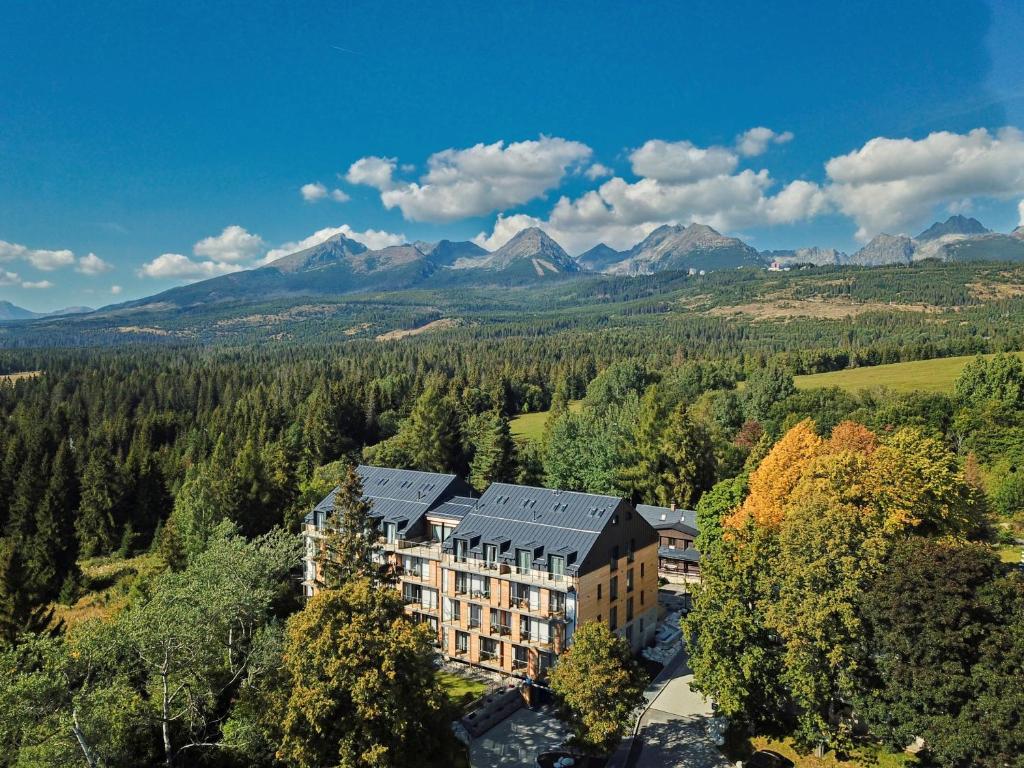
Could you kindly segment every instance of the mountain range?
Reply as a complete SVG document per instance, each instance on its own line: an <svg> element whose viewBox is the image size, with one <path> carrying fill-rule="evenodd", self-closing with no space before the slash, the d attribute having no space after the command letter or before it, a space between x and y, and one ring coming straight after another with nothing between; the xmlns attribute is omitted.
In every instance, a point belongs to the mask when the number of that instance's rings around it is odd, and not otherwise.
<svg viewBox="0 0 1024 768"><path fill-rule="evenodd" d="M743 267L784 268L801 265L846 265L869 266L912 263L923 259L1024 261L1024 226L1008 234L992 232L975 219L955 214L944 222L937 222L915 237L881 233L852 255L829 248L812 247L789 250L759 251L735 237L726 236L703 224L660 226L627 251L618 251L602 243L574 258L539 227L523 229L493 253L469 241L414 242L374 250L340 233L317 245L276 259L266 265L176 287L150 297L102 308L100 314L114 316L140 311L176 311L225 302L245 302L292 296L384 292L419 287L435 288L474 285L514 286L568 278L580 273L604 273L614 275L641 275L673 270L700 272ZM0 301L0 321L29 320L48 316L93 312L86 307L74 307L51 313L35 313Z"/></svg>

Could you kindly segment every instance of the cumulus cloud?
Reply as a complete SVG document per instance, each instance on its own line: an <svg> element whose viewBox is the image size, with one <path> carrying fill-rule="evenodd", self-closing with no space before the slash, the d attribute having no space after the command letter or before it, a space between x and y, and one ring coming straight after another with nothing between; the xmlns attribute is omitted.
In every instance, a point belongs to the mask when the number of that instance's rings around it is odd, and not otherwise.
<svg viewBox="0 0 1024 768"><path fill-rule="evenodd" d="M139 276L154 278L194 280L204 279L236 271L243 268L239 265L226 262L206 261L196 261L183 254L173 253L164 253L142 266L139 271Z"/></svg>
<svg viewBox="0 0 1024 768"><path fill-rule="evenodd" d="M300 189L300 194L306 202L317 202L324 199L330 199L336 202L345 202L349 200L349 197L343 190L336 188L329 190L325 185L320 182L314 182L303 185Z"/></svg>
<svg viewBox="0 0 1024 768"><path fill-rule="evenodd" d="M20 277L17 273L5 270L0 270L0 286L21 286L21 281Z"/></svg>
<svg viewBox="0 0 1024 768"><path fill-rule="evenodd" d="M42 271L53 271L71 265L75 263L75 258L73 252L66 249L60 250L30 250L25 257L28 262L34 267Z"/></svg>
<svg viewBox="0 0 1024 768"><path fill-rule="evenodd" d="M701 148L688 141L667 142L660 140L649 140L629 155L634 173L639 176L664 182L690 182L731 173L738 163L738 157L731 150L721 147Z"/></svg>
<svg viewBox="0 0 1024 768"><path fill-rule="evenodd" d="M47 289L52 288L54 284L47 280L42 280L40 281L26 281L21 283L21 287L29 289Z"/></svg>
<svg viewBox="0 0 1024 768"><path fill-rule="evenodd" d="M389 190L393 187L394 183L392 178L397 165L397 159L369 156L358 160L351 165L345 177L348 182L352 184L369 186L381 191Z"/></svg>
<svg viewBox="0 0 1024 768"><path fill-rule="evenodd" d="M778 133L766 127L760 126L748 130L736 137L736 149L739 154L745 157L754 157L763 154L770 144L782 144L791 141L794 137L793 133L788 131Z"/></svg>
<svg viewBox="0 0 1024 768"><path fill-rule="evenodd" d="M366 157L354 162L345 177L350 183L363 184L379 189L383 205L388 209L399 208L406 219L417 221L448 221L502 211L540 197L560 184L570 170L591 158L592 150L583 143L542 135L539 139L509 143L498 141L491 144L480 143L466 149L448 149L435 153L427 159L427 172L417 181L400 181L393 177L398 161L394 158Z"/></svg>
<svg viewBox="0 0 1024 768"><path fill-rule="evenodd" d="M196 256L205 257L211 261L220 264L234 264L251 260L264 251L266 244L259 235L249 233L245 228L237 225L229 225L219 235L207 237L197 242L193 248L193 252Z"/></svg>
<svg viewBox="0 0 1024 768"><path fill-rule="evenodd" d="M857 237L863 240L883 231L896 232L921 224L937 205L973 197L1012 198L1024 194L1024 133L1015 128L1005 128L993 133L981 127L964 134L935 132L920 140L876 137L853 152L829 160L825 167L830 182L829 193L839 210L853 219L858 226Z"/></svg>
<svg viewBox="0 0 1024 768"><path fill-rule="evenodd" d="M90 253L85 256L79 258L76 271L86 275L93 276L105 273L112 270L113 266L99 257L94 253Z"/></svg>
<svg viewBox="0 0 1024 768"><path fill-rule="evenodd" d="M371 250L377 250L389 246L400 245L407 242L405 235L392 233L380 230L368 229L364 231L356 231L346 223L338 227L330 227L319 230L307 237L297 241L288 242L268 251L261 263L266 264L284 256L312 247L321 243L336 235L341 234L364 245Z"/></svg>
<svg viewBox="0 0 1024 768"><path fill-rule="evenodd" d="M110 293L115 296L121 294L123 289L121 285L112 285L110 288Z"/></svg>
<svg viewBox="0 0 1024 768"><path fill-rule="evenodd" d="M612 169L600 163L594 163L585 170L584 174L588 179L593 180L614 175Z"/></svg>
<svg viewBox="0 0 1024 768"><path fill-rule="evenodd" d="M303 199L307 202L314 202L322 199L326 197L328 193L326 186L319 182L303 184L300 189L300 193Z"/></svg>

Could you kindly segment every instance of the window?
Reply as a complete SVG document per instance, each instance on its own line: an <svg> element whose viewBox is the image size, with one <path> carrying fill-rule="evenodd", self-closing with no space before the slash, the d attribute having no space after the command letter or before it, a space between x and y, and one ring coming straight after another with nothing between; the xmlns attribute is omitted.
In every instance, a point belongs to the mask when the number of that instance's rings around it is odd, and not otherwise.
<svg viewBox="0 0 1024 768"><path fill-rule="evenodd" d="M480 643L480 660L485 662L489 661L496 662L500 664L502 655L501 652L501 643L491 638L481 638Z"/></svg>
<svg viewBox="0 0 1024 768"><path fill-rule="evenodd" d="M641 562L640 567L640 574L641 580L644 576L644 567L645 569L644 563Z"/></svg>
<svg viewBox="0 0 1024 768"><path fill-rule="evenodd" d="M520 639L525 642L529 642L531 640L530 623L529 617L524 616L520 616Z"/></svg>
<svg viewBox="0 0 1024 768"><path fill-rule="evenodd" d="M468 542L463 539L457 539L455 542L455 558L456 562L465 562L466 560L468 548Z"/></svg>
<svg viewBox="0 0 1024 768"><path fill-rule="evenodd" d="M396 541L397 536L396 529L396 525L393 523L385 523L385 534L386 542L393 545Z"/></svg>
<svg viewBox="0 0 1024 768"><path fill-rule="evenodd" d="M523 646L513 646L513 670L516 671L520 670L524 671L528 669L529 663L529 649Z"/></svg>
<svg viewBox="0 0 1024 768"><path fill-rule="evenodd" d="M549 593L549 613L556 615L563 615L565 610L566 595L562 592L552 590Z"/></svg>
<svg viewBox="0 0 1024 768"><path fill-rule="evenodd" d="M476 604L469 604L469 619L468 624L470 629L479 628L481 625L481 606Z"/></svg>
<svg viewBox="0 0 1024 768"><path fill-rule="evenodd" d="M488 567L495 567L497 560L497 546L492 544L487 544L484 548L484 553L485 565Z"/></svg>
<svg viewBox="0 0 1024 768"><path fill-rule="evenodd" d="M633 637L633 625L627 625L625 632L625 636L629 644L632 645Z"/></svg>
<svg viewBox="0 0 1024 768"><path fill-rule="evenodd" d="M633 605L634 605L632 597L628 597L626 605L626 622L629 622L633 620L633 612L634 614Z"/></svg>
<svg viewBox="0 0 1024 768"><path fill-rule="evenodd" d="M460 631L456 631L455 635L456 655L460 655L467 654L469 650L469 637L468 633Z"/></svg>
<svg viewBox="0 0 1024 768"><path fill-rule="evenodd" d="M531 551L520 549L516 551L517 573L526 574L530 571L532 560Z"/></svg>
<svg viewBox="0 0 1024 768"><path fill-rule="evenodd" d="M618 624L617 619L617 607L612 607L609 611L609 628L613 631L617 629Z"/></svg>
<svg viewBox="0 0 1024 768"><path fill-rule="evenodd" d="M444 526L439 523L431 523L431 541L434 543L441 543L444 539Z"/></svg>
<svg viewBox="0 0 1024 768"><path fill-rule="evenodd" d="M549 574L552 579L557 580L563 580L565 573L565 560L563 556L551 555L549 558Z"/></svg>
<svg viewBox="0 0 1024 768"><path fill-rule="evenodd" d="M629 544L627 552L627 560L630 564L634 561L635 551L635 539L631 538Z"/></svg>
<svg viewBox="0 0 1024 768"><path fill-rule="evenodd" d="M617 570L618 565L619 553L619 548L616 544L616 546L612 547L610 555L610 570L613 571Z"/></svg>
<svg viewBox="0 0 1024 768"><path fill-rule="evenodd" d="M548 652L538 652L538 666L539 674L542 674L553 665L553 655Z"/></svg>
<svg viewBox="0 0 1024 768"><path fill-rule="evenodd" d="M453 622L457 622L461 621L461 603L456 600L451 600L451 619Z"/></svg>
<svg viewBox="0 0 1024 768"><path fill-rule="evenodd" d="M642 607L644 605L644 601L645 593L642 589L639 593L640 597L640 603Z"/></svg>
<svg viewBox="0 0 1024 768"><path fill-rule="evenodd" d="M602 599L602 585L599 583L597 586L597 598L598 600Z"/></svg>
<svg viewBox="0 0 1024 768"><path fill-rule="evenodd" d="M530 589L528 585L513 582L511 586L511 600L513 607L522 608L528 608L530 603Z"/></svg>
<svg viewBox="0 0 1024 768"><path fill-rule="evenodd" d="M609 600L613 601L617 599L618 593L618 576L614 576L610 578L609 587Z"/></svg>
<svg viewBox="0 0 1024 768"><path fill-rule="evenodd" d="M633 591L634 587L633 570L629 569L626 575L626 589L627 593Z"/></svg>

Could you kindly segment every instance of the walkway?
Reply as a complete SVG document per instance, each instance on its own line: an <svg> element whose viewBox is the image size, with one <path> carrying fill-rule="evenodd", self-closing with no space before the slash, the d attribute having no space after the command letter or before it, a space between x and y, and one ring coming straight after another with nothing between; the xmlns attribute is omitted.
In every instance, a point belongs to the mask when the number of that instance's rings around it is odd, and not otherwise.
<svg viewBox="0 0 1024 768"><path fill-rule="evenodd" d="M689 768L727 768L730 764L707 735L705 728L712 709L701 695L690 690L689 683L694 678L686 662L686 654L684 649L666 666L644 693L649 705L640 720L637 737L632 743L626 741L609 761L608 768L661 768L665 766L685 766Z"/></svg>
<svg viewBox="0 0 1024 768"><path fill-rule="evenodd" d="M470 763L473 768L536 768L536 758L540 753L557 749L569 736L568 730L549 708L543 707L536 710L522 708L470 743Z"/></svg>

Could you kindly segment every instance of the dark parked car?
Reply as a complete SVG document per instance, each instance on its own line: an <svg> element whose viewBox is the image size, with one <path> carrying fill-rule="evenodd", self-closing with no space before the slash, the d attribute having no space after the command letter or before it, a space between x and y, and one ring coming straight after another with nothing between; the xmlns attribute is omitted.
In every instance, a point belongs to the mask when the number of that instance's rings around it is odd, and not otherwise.
<svg viewBox="0 0 1024 768"><path fill-rule="evenodd" d="M745 763L746 768L794 768L794 763L783 755L771 750L759 750L753 754L749 760Z"/></svg>

